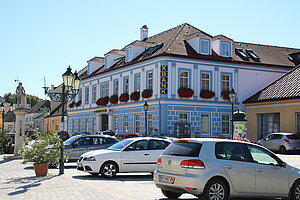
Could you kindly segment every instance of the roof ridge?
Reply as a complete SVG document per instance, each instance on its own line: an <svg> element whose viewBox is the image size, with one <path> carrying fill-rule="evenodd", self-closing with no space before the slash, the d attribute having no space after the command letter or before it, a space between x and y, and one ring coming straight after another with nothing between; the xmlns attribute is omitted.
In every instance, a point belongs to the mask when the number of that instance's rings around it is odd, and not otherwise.
<svg viewBox="0 0 300 200"><path fill-rule="evenodd" d="M300 48L286 47L279 46L273 45L258 44L254 43L244 42L234 41L234 43L238 43L247 44L261 46L273 47L280 48L289 49L300 50Z"/></svg>

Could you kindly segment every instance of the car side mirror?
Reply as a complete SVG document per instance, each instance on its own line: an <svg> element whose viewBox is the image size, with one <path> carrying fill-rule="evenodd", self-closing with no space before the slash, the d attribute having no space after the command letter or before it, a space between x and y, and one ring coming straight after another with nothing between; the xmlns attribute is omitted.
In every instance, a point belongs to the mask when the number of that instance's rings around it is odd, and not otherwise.
<svg viewBox="0 0 300 200"><path fill-rule="evenodd" d="M279 166L285 168L286 168L286 162L281 162Z"/></svg>
<svg viewBox="0 0 300 200"><path fill-rule="evenodd" d="M126 151L133 151L134 150L132 146L130 146L126 148Z"/></svg>

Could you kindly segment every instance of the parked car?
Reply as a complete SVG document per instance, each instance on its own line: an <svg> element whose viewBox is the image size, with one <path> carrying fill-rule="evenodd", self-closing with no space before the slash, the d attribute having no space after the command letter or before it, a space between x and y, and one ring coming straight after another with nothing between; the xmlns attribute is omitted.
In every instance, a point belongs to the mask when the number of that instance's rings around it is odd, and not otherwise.
<svg viewBox="0 0 300 200"><path fill-rule="evenodd" d="M173 141L164 151L157 161L157 169L154 174L154 182L158 188L161 188L162 193L169 198L178 198L184 193L190 193L202 200L207 200L211 199L218 200L226 200L230 197L249 198L260 198L264 197L277 198L288 198L289 192L293 200L300 198L300 169L295 168L286 164L271 151L259 145L240 141L222 139L196 138L189 138L187 139L178 139Z"/></svg>
<svg viewBox="0 0 300 200"><path fill-rule="evenodd" d="M69 136L68 132L64 131L59 131L58 134L63 141L65 141L70 138L70 134Z"/></svg>
<svg viewBox="0 0 300 200"><path fill-rule="evenodd" d="M73 136L64 142L64 149L67 150L68 154L68 161L77 161L82 154L93 150L104 149L118 142L120 140L118 140L114 137L107 135L75 135L77 136Z"/></svg>
<svg viewBox="0 0 300 200"><path fill-rule="evenodd" d="M91 151L86 153L81 156L77 163L77 169L87 172L91 174L100 174L104 177L109 178L113 177L119 172L153 172L156 168L156 160L167 146L172 142L164 139L157 138L141 137L132 138L123 140L113 145L105 150Z"/></svg>
<svg viewBox="0 0 300 200"><path fill-rule="evenodd" d="M257 142L258 144L263 146L273 151L277 151L281 153L285 153L288 151L300 150L300 135L292 133L274 133L270 134L265 137Z"/></svg>
<svg viewBox="0 0 300 200"><path fill-rule="evenodd" d="M117 139L122 140L130 138L139 137L139 135L137 134L118 134L116 135Z"/></svg>

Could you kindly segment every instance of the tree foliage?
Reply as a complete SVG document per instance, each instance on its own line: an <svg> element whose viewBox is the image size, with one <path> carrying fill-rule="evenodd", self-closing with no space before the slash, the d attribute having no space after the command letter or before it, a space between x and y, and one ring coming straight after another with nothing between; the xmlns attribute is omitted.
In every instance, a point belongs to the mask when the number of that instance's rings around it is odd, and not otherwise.
<svg viewBox="0 0 300 200"><path fill-rule="evenodd" d="M17 102L17 94L8 93L4 95L4 97L5 101L9 103L13 103L16 104ZM33 107L36 103L40 101L40 98L36 96L27 94L26 95L27 104L31 104L31 107Z"/></svg>

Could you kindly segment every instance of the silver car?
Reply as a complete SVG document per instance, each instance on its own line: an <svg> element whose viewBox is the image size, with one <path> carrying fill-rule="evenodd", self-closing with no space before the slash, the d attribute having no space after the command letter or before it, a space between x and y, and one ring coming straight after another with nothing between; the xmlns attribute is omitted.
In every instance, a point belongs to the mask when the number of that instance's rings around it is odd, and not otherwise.
<svg viewBox="0 0 300 200"><path fill-rule="evenodd" d="M265 137L257 142L258 144L263 146L273 151L277 151L281 153L286 153L287 151L300 150L300 135L299 135L292 133L273 133L271 134L270 134Z"/></svg>
<svg viewBox="0 0 300 200"><path fill-rule="evenodd" d="M77 136L73 136L64 142L64 150L67 150L68 157L68 161L77 161L81 155L89 151L101 149L105 149L118 142L120 140L118 140L114 137L107 135L75 135Z"/></svg>
<svg viewBox="0 0 300 200"><path fill-rule="evenodd" d="M300 199L300 170L286 164L273 153L265 148L258 145L239 141L221 139L189 138L187 139L180 139L174 140L172 144L167 147L157 161L157 169L154 174L154 181L157 187L161 189L162 193L169 198L178 198L184 193L190 193L202 200L226 200L230 197L249 198L262 198L266 197L275 198L287 198L290 196L292 200L296 199Z"/></svg>

